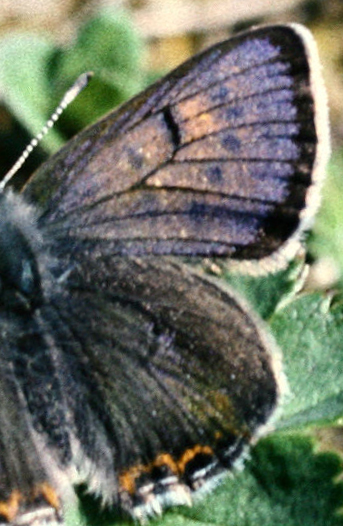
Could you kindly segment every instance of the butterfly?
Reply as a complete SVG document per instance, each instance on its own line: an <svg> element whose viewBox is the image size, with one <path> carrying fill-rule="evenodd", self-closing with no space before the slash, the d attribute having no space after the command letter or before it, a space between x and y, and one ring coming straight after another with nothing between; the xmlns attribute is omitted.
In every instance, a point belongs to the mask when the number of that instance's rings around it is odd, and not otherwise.
<svg viewBox="0 0 343 526"><path fill-rule="evenodd" d="M230 288L186 264L185 258L216 257L273 269L295 254L303 231L309 227L317 204L321 177L328 152L327 108L317 52L310 33L299 25L277 25L256 28L217 45L194 57L128 103L80 133L40 168L18 194L7 187L0 195L0 319L1 348L0 387L0 517L11 525L64 523L64 510L74 494L74 484L83 483L106 503L143 522L171 505L190 504L194 493L211 486L229 472L274 414L281 394L279 357L260 321Z"/></svg>

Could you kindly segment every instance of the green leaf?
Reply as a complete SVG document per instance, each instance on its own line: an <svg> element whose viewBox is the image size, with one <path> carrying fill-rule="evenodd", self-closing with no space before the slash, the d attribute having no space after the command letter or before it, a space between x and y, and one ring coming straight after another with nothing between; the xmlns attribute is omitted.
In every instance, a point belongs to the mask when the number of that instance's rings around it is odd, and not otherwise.
<svg viewBox="0 0 343 526"><path fill-rule="evenodd" d="M333 422L343 415L343 313L342 304L331 305L331 298L320 294L310 294L301 296L287 305L273 316L271 326L278 343L283 352L285 370L290 388L290 395L285 401L278 427L301 426L323 422Z"/></svg>
<svg viewBox="0 0 343 526"><path fill-rule="evenodd" d="M53 108L49 88L49 83L46 66L55 50L54 45L46 39L23 34L17 34L0 40L0 91L3 102L30 133L33 137L41 130ZM49 149L60 147L64 142L55 128L54 128L42 141L42 145Z"/></svg>
<svg viewBox="0 0 343 526"><path fill-rule="evenodd" d="M295 260L288 265L288 267L278 272L255 277L253 276L225 272L223 276L226 282L228 283L244 297L245 297L253 309L260 314L263 319L269 319L274 312L281 301L284 302L288 297L292 297L302 281L301 275L304 269L303 261Z"/></svg>
<svg viewBox="0 0 343 526"><path fill-rule="evenodd" d="M328 258L339 266L341 278L343 275L343 209L342 205L343 187L343 150L334 153L328 167L328 172L323 191L323 196L322 205L317 216L310 244L310 249L317 257Z"/></svg>

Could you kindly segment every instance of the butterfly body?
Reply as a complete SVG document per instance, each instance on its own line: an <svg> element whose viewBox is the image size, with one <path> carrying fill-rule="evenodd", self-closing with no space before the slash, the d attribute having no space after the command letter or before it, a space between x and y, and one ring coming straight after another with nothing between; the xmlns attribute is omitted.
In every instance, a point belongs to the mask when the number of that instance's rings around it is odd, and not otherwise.
<svg viewBox="0 0 343 526"><path fill-rule="evenodd" d="M38 171L19 196L5 190L0 199L1 308L0 327L3 366L0 370L0 413L9 415L0 434L0 515L12 524L63 522L63 507L73 492L73 484L83 483L103 500L142 521L162 511L168 505L191 503L193 493L213 484L232 468L274 413L280 396L280 358L260 322L229 288L189 267L176 256L223 256L252 260L271 259L298 239L308 217L308 192L317 185L312 176L319 168L319 149L307 33L289 26L273 26L252 31L213 48L185 64L161 82L77 136Z"/></svg>

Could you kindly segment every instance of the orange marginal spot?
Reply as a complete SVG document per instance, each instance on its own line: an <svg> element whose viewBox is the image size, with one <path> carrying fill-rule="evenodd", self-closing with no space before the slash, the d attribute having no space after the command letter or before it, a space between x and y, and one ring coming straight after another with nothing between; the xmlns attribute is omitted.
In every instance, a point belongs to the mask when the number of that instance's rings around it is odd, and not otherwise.
<svg viewBox="0 0 343 526"><path fill-rule="evenodd" d="M130 494L134 494L136 490L135 479L142 473L146 471L146 466L142 465L136 465L125 471L119 476L119 484L121 488Z"/></svg>
<svg viewBox="0 0 343 526"><path fill-rule="evenodd" d="M207 446L197 445L192 448L186 450L182 455L179 460L175 461L171 455L167 453L160 454L150 463L145 465L141 464L136 465L123 472L119 477L119 484L121 489L132 495L136 492L136 480L141 474L151 472L153 468L157 467L166 466L171 470L171 472L178 476L183 473L188 462L192 460L197 454L213 455L213 451L211 447Z"/></svg>
<svg viewBox="0 0 343 526"><path fill-rule="evenodd" d="M165 465L167 465L173 473L178 474L178 467L177 463L170 454L165 453L157 456L155 460L151 463L151 468L155 467L159 467Z"/></svg>
<svg viewBox="0 0 343 526"><path fill-rule="evenodd" d="M17 514L19 508L20 500L22 500L22 496L18 490L14 490L7 501L0 501L0 515L2 516L9 522L13 521L13 520Z"/></svg>
<svg viewBox="0 0 343 526"><path fill-rule="evenodd" d="M45 482L36 486L34 492L34 498L41 496L43 497L50 506L56 509L60 508L60 503L59 498L55 490L51 487L49 483Z"/></svg>
<svg viewBox="0 0 343 526"><path fill-rule="evenodd" d="M192 448L186 450L178 461L177 463L179 470L180 473L183 473L187 464L198 454L213 455L214 453L212 448L208 446L197 445Z"/></svg>
<svg viewBox="0 0 343 526"><path fill-rule="evenodd" d="M143 473L147 473L151 471L154 467L159 467L165 465L167 465L173 473L178 474L178 466L170 454L164 453L157 456L154 461L146 465L137 465L132 467L126 471L122 473L119 477L119 483L123 490L124 490L131 494L134 494L136 490L135 479L139 477Z"/></svg>

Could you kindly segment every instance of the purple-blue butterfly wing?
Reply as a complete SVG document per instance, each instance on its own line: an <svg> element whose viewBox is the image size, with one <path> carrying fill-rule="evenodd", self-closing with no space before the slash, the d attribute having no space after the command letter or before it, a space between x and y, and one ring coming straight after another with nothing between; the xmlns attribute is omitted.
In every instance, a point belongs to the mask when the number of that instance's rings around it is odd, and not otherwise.
<svg viewBox="0 0 343 526"><path fill-rule="evenodd" d="M221 43L189 61L130 102L80 134L40 169L23 193L43 208L41 223L65 244L81 247L99 247L111 254L128 255L159 254L222 255L243 259L259 259L275 252L297 231L308 202L307 193L313 182L313 168L319 157L314 105L315 75L309 69L310 45L293 27L276 26L262 28Z"/></svg>

